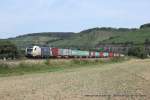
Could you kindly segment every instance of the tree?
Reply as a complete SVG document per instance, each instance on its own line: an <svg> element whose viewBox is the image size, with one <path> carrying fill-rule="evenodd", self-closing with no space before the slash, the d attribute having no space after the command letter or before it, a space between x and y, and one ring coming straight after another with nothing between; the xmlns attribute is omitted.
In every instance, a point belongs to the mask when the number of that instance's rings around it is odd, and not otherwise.
<svg viewBox="0 0 150 100"><path fill-rule="evenodd" d="M147 58L147 52L145 51L145 47L143 46L139 46L137 47L133 47L129 49L128 54L130 56L135 56L139 58L143 58L141 59Z"/></svg>
<svg viewBox="0 0 150 100"><path fill-rule="evenodd" d="M10 58L12 59L18 57L18 51L16 45L15 45L9 41L1 40L0 41L0 59L2 59L7 58L5 59Z"/></svg>
<svg viewBox="0 0 150 100"><path fill-rule="evenodd" d="M150 44L150 41L147 37L145 40L145 44L147 45Z"/></svg>
<svg viewBox="0 0 150 100"><path fill-rule="evenodd" d="M140 28L140 29L149 28L150 28L150 23L146 23L148 24L141 25Z"/></svg>

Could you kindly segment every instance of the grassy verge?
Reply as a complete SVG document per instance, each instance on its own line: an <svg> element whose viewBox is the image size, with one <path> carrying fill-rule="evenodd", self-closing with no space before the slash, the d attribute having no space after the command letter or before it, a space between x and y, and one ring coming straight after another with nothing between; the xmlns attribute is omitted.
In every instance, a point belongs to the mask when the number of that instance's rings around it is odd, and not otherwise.
<svg viewBox="0 0 150 100"><path fill-rule="evenodd" d="M80 59L64 60L47 60L44 62L39 64L37 63L38 64L33 64L29 63L21 62L17 65L11 65L3 63L0 64L0 76L6 76L21 75L33 73L37 73L50 72L61 71L67 69L83 67L94 65L100 65L114 63L125 61L125 58L113 58L109 59L89 59L91 60L87 59Z"/></svg>

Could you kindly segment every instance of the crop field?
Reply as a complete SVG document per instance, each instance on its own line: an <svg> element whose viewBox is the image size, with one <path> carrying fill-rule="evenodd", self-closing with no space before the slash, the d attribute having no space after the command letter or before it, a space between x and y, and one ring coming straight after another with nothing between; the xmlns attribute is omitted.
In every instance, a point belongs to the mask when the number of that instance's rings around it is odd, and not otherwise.
<svg viewBox="0 0 150 100"><path fill-rule="evenodd" d="M31 74L27 74L19 76L0 77L0 100L150 100L150 59L143 60L137 59L133 59L131 60L117 63L103 64L90 65L86 65L86 67L82 67L67 69L67 68L63 70L52 72L39 73Z"/></svg>

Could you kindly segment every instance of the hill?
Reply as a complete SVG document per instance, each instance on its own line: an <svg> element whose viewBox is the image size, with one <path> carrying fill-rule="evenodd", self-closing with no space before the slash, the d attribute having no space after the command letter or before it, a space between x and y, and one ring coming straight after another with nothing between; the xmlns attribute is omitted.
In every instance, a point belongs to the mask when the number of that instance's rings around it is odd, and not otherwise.
<svg viewBox="0 0 150 100"><path fill-rule="evenodd" d="M97 44L102 43L124 43L131 42L135 44L142 44L146 41L144 40L150 40L150 28L149 26L150 24L144 24L138 29L119 28L118 29L116 28L105 27L101 28L94 28L82 31L78 33L68 32L49 32L37 33L33 33L16 37L17 38L11 38L7 40L9 40L16 44L19 47L23 48L30 45L42 45L58 47L72 48L76 48L85 49L94 48Z"/></svg>
<svg viewBox="0 0 150 100"><path fill-rule="evenodd" d="M27 46L34 45L46 45L50 43L51 42L57 41L59 40L66 39L70 37L74 36L74 33L70 32L44 32L40 33L32 33L16 37L17 38L11 38L7 39L9 40L18 46L18 47L23 48Z"/></svg>
<svg viewBox="0 0 150 100"><path fill-rule="evenodd" d="M140 29L132 31L126 32L125 34L121 34L117 36L112 37L106 40L102 41L104 43L122 43L131 42L135 44L143 44L147 38L148 39L150 40L150 28L146 28L148 29Z"/></svg>

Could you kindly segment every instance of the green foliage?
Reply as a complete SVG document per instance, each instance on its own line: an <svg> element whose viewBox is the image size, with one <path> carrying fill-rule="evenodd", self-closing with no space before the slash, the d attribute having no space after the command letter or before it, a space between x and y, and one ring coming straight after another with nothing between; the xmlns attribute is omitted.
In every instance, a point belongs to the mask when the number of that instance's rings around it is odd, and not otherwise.
<svg viewBox="0 0 150 100"><path fill-rule="evenodd" d="M66 39L70 37L74 36L74 33L68 32L64 33L66 32L44 32L42 33L33 33L25 35L19 36L15 38L11 38L7 40L9 40L15 44L21 49L24 49L25 47L34 45L45 46L45 45L48 46L50 45L51 47L52 45L51 43L56 41Z"/></svg>
<svg viewBox="0 0 150 100"><path fill-rule="evenodd" d="M1 40L0 43L0 59L7 58L13 58L11 59L18 57L18 51L16 46L9 41L7 41Z"/></svg>
<svg viewBox="0 0 150 100"><path fill-rule="evenodd" d="M148 45L150 45L150 39L146 38L145 40L145 44Z"/></svg>
<svg viewBox="0 0 150 100"><path fill-rule="evenodd" d="M146 23L148 24L141 25L140 28L140 29L149 28L150 28L150 23Z"/></svg>
<svg viewBox="0 0 150 100"><path fill-rule="evenodd" d="M147 58L147 54L143 46L139 46L137 47L133 47L130 49L129 50L128 55L131 56L135 56L142 59Z"/></svg>
<svg viewBox="0 0 150 100"><path fill-rule="evenodd" d="M29 34L25 35L10 39L9 40L16 44L19 48L24 48L28 46L35 45L42 45L58 47L67 48L73 48L84 49L88 50L92 48L94 48L100 43L124 43L131 42L134 44L144 44L146 39L149 37L150 37L150 28L133 29L123 28L118 28L120 29L107 27L104 27L100 28L94 28L82 31L78 33L60 33L62 32L56 33L49 32ZM145 24L147 25L140 26L143 27L149 27L149 24Z"/></svg>
<svg viewBox="0 0 150 100"><path fill-rule="evenodd" d="M118 35L119 36L113 36L110 38L103 41L103 43L122 43L131 42L135 44L144 44L145 43L145 39L149 37L150 37L150 29L139 29L137 30L131 30Z"/></svg>

